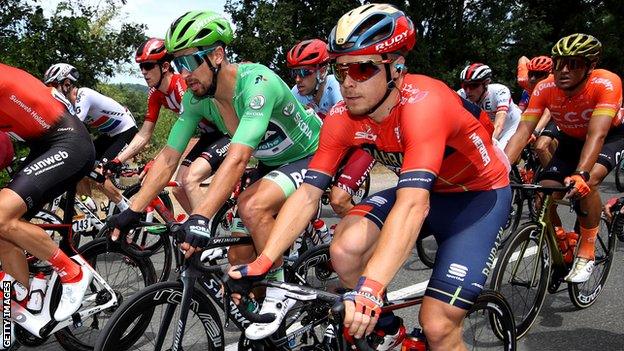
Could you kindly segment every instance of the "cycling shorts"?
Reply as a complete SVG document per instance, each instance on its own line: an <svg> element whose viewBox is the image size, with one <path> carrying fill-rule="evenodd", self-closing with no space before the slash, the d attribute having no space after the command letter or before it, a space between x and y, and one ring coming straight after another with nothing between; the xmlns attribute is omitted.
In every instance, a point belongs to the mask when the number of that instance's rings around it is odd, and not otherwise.
<svg viewBox="0 0 624 351"><path fill-rule="evenodd" d="M26 217L37 212L41 206L75 186L77 182L89 173L93 168L95 160L95 150L89 133L82 122L65 112L65 114L57 124L45 135L29 143L30 152L20 169L8 185L8 187L20 196L27 206L28 211Z"/></svg>
<svg viewBox="0 0 624 351"><path fill-rule="evenodd" d="M559 134L561 133L554 120L555 119L551 119L541 133L540 136L546 136L552 138L558 138Z"/></svg>
<svg viewBox="0 0 624 351"><path fill-rule="evenodd" d="M193 148L188 153L183 160L181 165L188 167L197 159L200 157L206 160L210 164L213 174L226 157L230 142L230 138L217 131L214 131L209 133L202 133L199 139Z"/></svg>
<svg viewBox="0 0 624 351"><path fill-rule="evenodd" d="M558 137L559 145L550 162L539 176L537 180L552 180L563 184L565 178L569 176L576 171L584 144L584 141L569 136L562 132L560 132ZM610 131L606 137L597 159L596 163L604 166L608 172L615 168L620 158L621 151L624 150L624 130L621 126Z"/></svg>
<svg viewBox="0 0 624 351"><path fill-rule="evenodd" d="M339 172L339 175L334 185L347 192L349 195L354 196L369 175L370 171L374 165L375 161L372 155L362 149L358 148L350 152L346 159L342 168Z"/></svg>
<svg viewBox="0 0 624 351"><path fill-rule="evenodd" d="M511 191L508 186L496 190L450 193L430 193L430 209L424 224L430 229L438 244L438 249L432 274L425 294L446 303L468 310L476 300L483 288L489 273L494 267L494 261L499 248L501 235L510 211ZM362 216L373 222L381 229L396 200L396 188L390 188L368 197L349 211L348 215Z"/></svg>
<svg viewBox="0 0 624 351"><path fill-rule="evenodd" d="M132 127L125 131L112 136L110 136L103 134L97 137L93 142L95 149L97 162L105 159L110 161L117 157L117 156L132 140L138 131L137 127Z"/></svg>

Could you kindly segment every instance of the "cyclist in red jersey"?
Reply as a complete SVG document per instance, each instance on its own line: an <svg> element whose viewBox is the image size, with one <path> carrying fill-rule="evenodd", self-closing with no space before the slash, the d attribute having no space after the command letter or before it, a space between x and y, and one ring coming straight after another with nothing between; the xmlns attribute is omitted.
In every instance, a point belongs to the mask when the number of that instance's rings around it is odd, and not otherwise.
<svg viewBox="0 0 624 351"><path fill-rule="evenodd" d="M14 155L14 150L12 142L9 136L4 132L0 132L0 170L1 170L11 165Z"/></svg>
<svg viewBox="0 0 624 351"><path fill-rule="evenodd" d="M581 236L573 268L565 279L570 282L583 282L589 279L594 265L594 243L599 229L601 210L601 201L598 187L606 176L617 164L619 154L624 147L624 134L619 119L615 118L622 104L622 80L615 74L605 70L595 68L602 49L601 43L591 35L577 33L560 39L552 49L552 55L554 63L554 76L541 81L534 90L517 131L505 150L511 162L517 160L528 137L533 131L543 111L548 108L559 130L559 145L550 163L541 174L540 179L544 184L551 185L574 183L574 188L568 196L581 197L580 203L583 210L588 212L587 216L579 217ZM554 206L551 210L551 218L557 218ZM560 222L555 225L560 228Z"/></svg>
<svg viewBox="0 0 624 351"><path fill-rule="evenodd" d="M182 113L182 98L187 88L186 82L180 74L174 73L171 63L173 56L167 53L163 39L155 38L150 38L137 48L135 60L139 65L146 82L149 86L148 99L148 108L142 127L125 150L119 153L116 158L105 164L104 168L113 171L120 171L122 163L133 157L141 151L152 137L162 106L176 113ZM200 188L200 183L210 176L225 158L229 144L229 138L214 129L205 119L200 125L201 136L199 140L191 150L185 156L176 175L176 179L182 186L173 188L172 192L184 210L188 213L192 213L192 208L203 199L204 190Z"/></svg>
<svg viewBox="0 0 624 351"><path fill-rule="evenodd" d="M93 275L89 269L83 268L64 254L44 230L22 219L27 218L36 213L41 205L58 196L77 183L93 166L95 158L95 151L88 132L85 127L76 117L69 114L60 102L53 98L48 88L37 79L24 71L4 64L0 64L0 131L7 132L17 139L26 143L30 147L30 152L20 171L15 174L8 186L0 191L0 259L3 269L27 287L29 283L29 272L24 250L43 260L48 261L58 273L63 286L62 295L54 316L57 321L65 320L78 310L85 292Z"/></svg>
<svg viewBox="0 0 624 351"><path fill-rule="evenodd" d="M465 314L481 291L493 262L487 256L497 249L497 240L510 210L511 195L505 155L492 144L490 131L479 122L485 114L475 105L463 99L442 82L425 76L406 73L404 56L415 44L416 36L413 24L400 10L388 4L369 4L352 10L341 18L329 37L330 55L335 58L334 71L341 85L344 101L334 106L322 127L318 151L310 163L304 184L287 201L281 210L262 254L252 264L232 267L229 273L232 278L263 275L295 239L316 211L318 201L349 148L360 146L370 151L378 161L399 174L398 186L373 195L354 207L337 227L331 247L332 265L346 287L355 289L345 295L345 324L350 334L359 338L374 331L382 337L377 350L391 349L400 343L406 332L401 321L390 313L380 314L386 287L409 256L424 221L432 228L440 245L435 265L420 312L420 318L431 350L461 349L463 343L459 330Z"/></svg>

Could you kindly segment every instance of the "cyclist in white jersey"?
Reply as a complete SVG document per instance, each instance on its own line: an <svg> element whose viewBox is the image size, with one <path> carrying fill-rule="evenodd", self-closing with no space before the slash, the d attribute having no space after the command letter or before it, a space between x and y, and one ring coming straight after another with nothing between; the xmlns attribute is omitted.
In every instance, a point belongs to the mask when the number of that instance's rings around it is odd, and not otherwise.
<svg viewBox="0 0 624 351"><path fill-rule="evenodd" d="M512 101L510 90L504 85L495 83L491 83L492 72L489 66L479 63L474 63L464 68L460 74L460 78L462 83L462 87L458 92L459 95L478 105L487 112L490 118L494 123L493 140L502 150L515 132L520 121L521 112L517 105Z"/></svg>
<svg viewBox="0 0 624 351"><path fill-rule="evenodd" d="M51 66L44 75L44 83L56 89L67 98L73 107L76 116L93 131L99 135L94 141L97 162L114 159L132 139L138 130L134 118L129 110L111 98L85 87L79 88L75 85L79 78L78 70L70 64L60 63ZM122 210L126 209L128 205L123 199L120 193L108 179L103 185L89 180L79 182L78 193L82 194L91 195L90 183L102 192Z"/></svg>

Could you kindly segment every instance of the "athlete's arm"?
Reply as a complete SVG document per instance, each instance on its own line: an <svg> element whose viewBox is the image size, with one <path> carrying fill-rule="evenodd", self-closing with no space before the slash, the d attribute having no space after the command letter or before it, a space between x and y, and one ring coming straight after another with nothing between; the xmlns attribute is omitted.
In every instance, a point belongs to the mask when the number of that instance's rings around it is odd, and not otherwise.
<svg viewBox="0 0 624 351"><path fill-rule="evenodd" d="M535 130L540 132L543 131L550 121L551 117L550 113L548 109L545 109L541 117L540 118Z"/></svg>
<svg viewBox="0 0 624 351"><path fill-rule="evenodd" d="M155 127L155 123L150 121L145 120L139 131L128 145L122 152L118 154L116 158L119 159L122 163L138 154L149 142L153 134Z"/></svg>
<svg viewBox="0 0 624 351"><path fill-rule="evenodd" d="M493 138L497 140L499 139L504 127L506 116L507 118L507 110L503 110L505 111L498 111L495 116Z"/></svg>
<svg viewBox="0 0 624 351"><path fill-rule="evenodd" d="M604 143L604 140L608 133L611 125L613 116L603 114L594 116L591 117L585 142L582 149L579 162L577 167L577 171L591 171L598 158L601 149Z"/></svg>
<svg viewBox="0 0 624 351"><path fill-rule="evenodd" d="M529 105L522 115L521 120L514 134L505 147L505 153L510 163L515 164L520 157L521 153L523 149L529 141L529 139L536 127L540 118L546 109L547 93L545 90L538 94L540 90L540 86L544 82L540 82L534 90L530 100L529 101Z"/></svg>
<svg viewBox="0 0 624 351"><path fill-rule="evenodd" d="M136 212L140 212L144 210L151 201L153 199L162 191L174 174L176 170L182 154L169 146L165 146L157 156L155 159L153 164L143 182L140 190L132 201L130 208Z"/></svg>

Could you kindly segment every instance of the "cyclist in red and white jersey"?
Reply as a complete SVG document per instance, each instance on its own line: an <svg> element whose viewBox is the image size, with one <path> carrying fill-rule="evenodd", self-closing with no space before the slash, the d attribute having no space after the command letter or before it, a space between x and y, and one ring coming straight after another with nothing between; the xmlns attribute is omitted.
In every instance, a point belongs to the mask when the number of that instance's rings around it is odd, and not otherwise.
<svg viewBox="0 0 624 351"><path fill-rule="evenodd" d="M138 47L135 58L149 87L148 98L148 109L140 130L127 147L113 159L103 166L107 169L117 171L121 169L121 164L139 153L151 139L162 107L170 110L178 114L182 112L182 98L187 88L184 78L179 74L174 72L171 62L173 58L166 50L163 39L151 38ZM229 138L214 129L208 121L204 119L199 126L201 134L199 140L191 150L185 156L177 172L176 179L182 186L173 188L172 192L182 207L187 213L191 213L193 207L201 201L204 192L199 186L202 181L209 177L225 158L229 144Z"/></svg>
<svg viewBox="0 0 624 351"><path fill-rule="evenodd" d="M521 112L512 99L510 91L506 86L496 83L491 83L492 72L490 67L481 63L474 63L465 67L460 74L460 78L462 83L462 88L458 90L458 94L474 103L478 105L487 112L490 118L494 123L494 132L493 137L499 147L503 149L515 131L520 120Z"/></svg>
<svg viewBox="0 0 624 351"><path fill-rule="evenodd" d="M44 83L62 92L72 105L77 117L98 135L93 142L96 149L96 161L108 160L112 159L124 148L137 132L135 120L129 110L111 98L85 87L79 88L76 85L79 78L79 74L76 68L69 64L61 63L52 65L46 72L44 76ZM126 209L128 205L117 188L108 179L102 184L94 182L89 179L85 179L78 184L78 194L91 196L91 187L94 186L103 193L122 210Z"/></svg>
<svg viewBox="0 0 624 351"><path fill-rule="evenodd" d="M319 39L303 40L290 49L287 55L287 64L290 69L291 77L295 79L296 83L291 90L294 96L305 106L313 109L323 120L334 105L342 100L339 83L333 75L328 74L329 55L326 43ZM335 212L342 218L353 207L352 197L358 190L374 165L375 159L364 150L358 148L353 150L345 162L344 167L330 193L330 204Z"/></svg>
<svg viewBox="0 0 624 351"><path fill-rule="evenodd" d="M53 98L48 88L32 75L11 66L0 64L0 132L7 132L15 138L25 142L30 149L30 153L7 187L0 190L0 258L2 269L27 287L29 283L29 272L24 250L44 261L48 261L59 274L63 289L59 305L53 316L56 321L67 320L80 306L85 292L93 276L90 270L83 268L63 253L44 230L22 219L29 218L38 211L39 207L71 188L93 168L95 153L88 131L78 119L67 112L61 103Z"/></svg>
<svg viewBox="0 0 624 351"><path fill-rule="evenodd" d="M399 174L398 186L376 193L354 207L338 224L331 246L332 265L343 283L354 290L345 294L345 324L349 334L359 338L374 331L383 337L376 350L387 350L397 346L405 335L405 329L392 313L381 313L385 289L411 253L424 221L431 227L439 244L435 265L420 311L420 319L431 350L454 350L463 347L460 330L463 318L483 287L497 249L497 239L509 213L511 197L506 158L492 142L491 134L481 121L491 124L479 107L460 97L444 83L424 75L406 74L405 55L415 45L416 35L412 21L396 8L386 4L368 4L355 9L342 16L329 36L329 52L335 59L334 69L344 100L333 108L322 127L318 149L309 165L304 184L288 199L280 211L262 254L251 264L232 267L229 273L232 278L263 275L294 241L316 210L318 201L350 147L364 147L370 150L377 160Z"/></svg>
<svg viewBox="0 0 624 351"><path fill-rule="evenodd" d="M511 161L517 160L528 138L535 128L543 112L547 107L560 132L558 137L559 145L548 165L540 175L542 183L548 185L567 184L574 183L574 190L568 195L581 197L581 208L589 214L579 217L581 237L572 270L565 279L570 282L580 283L588 280L593 270L595 256L594 245L599 229L601 213L601 201L598 187L609 172L617 165L620 153L624 148L624 131L617 116L622 105L622 83L620 77L613 73L603 69L595 69L601 54L602 45L594 36L577 33L560 39L552 49L553 65L553 76L541 81L534 90L517 132L510 141L505 151ZM552 206L551 211L551 218L556 218L556 212Z"/></svg>

